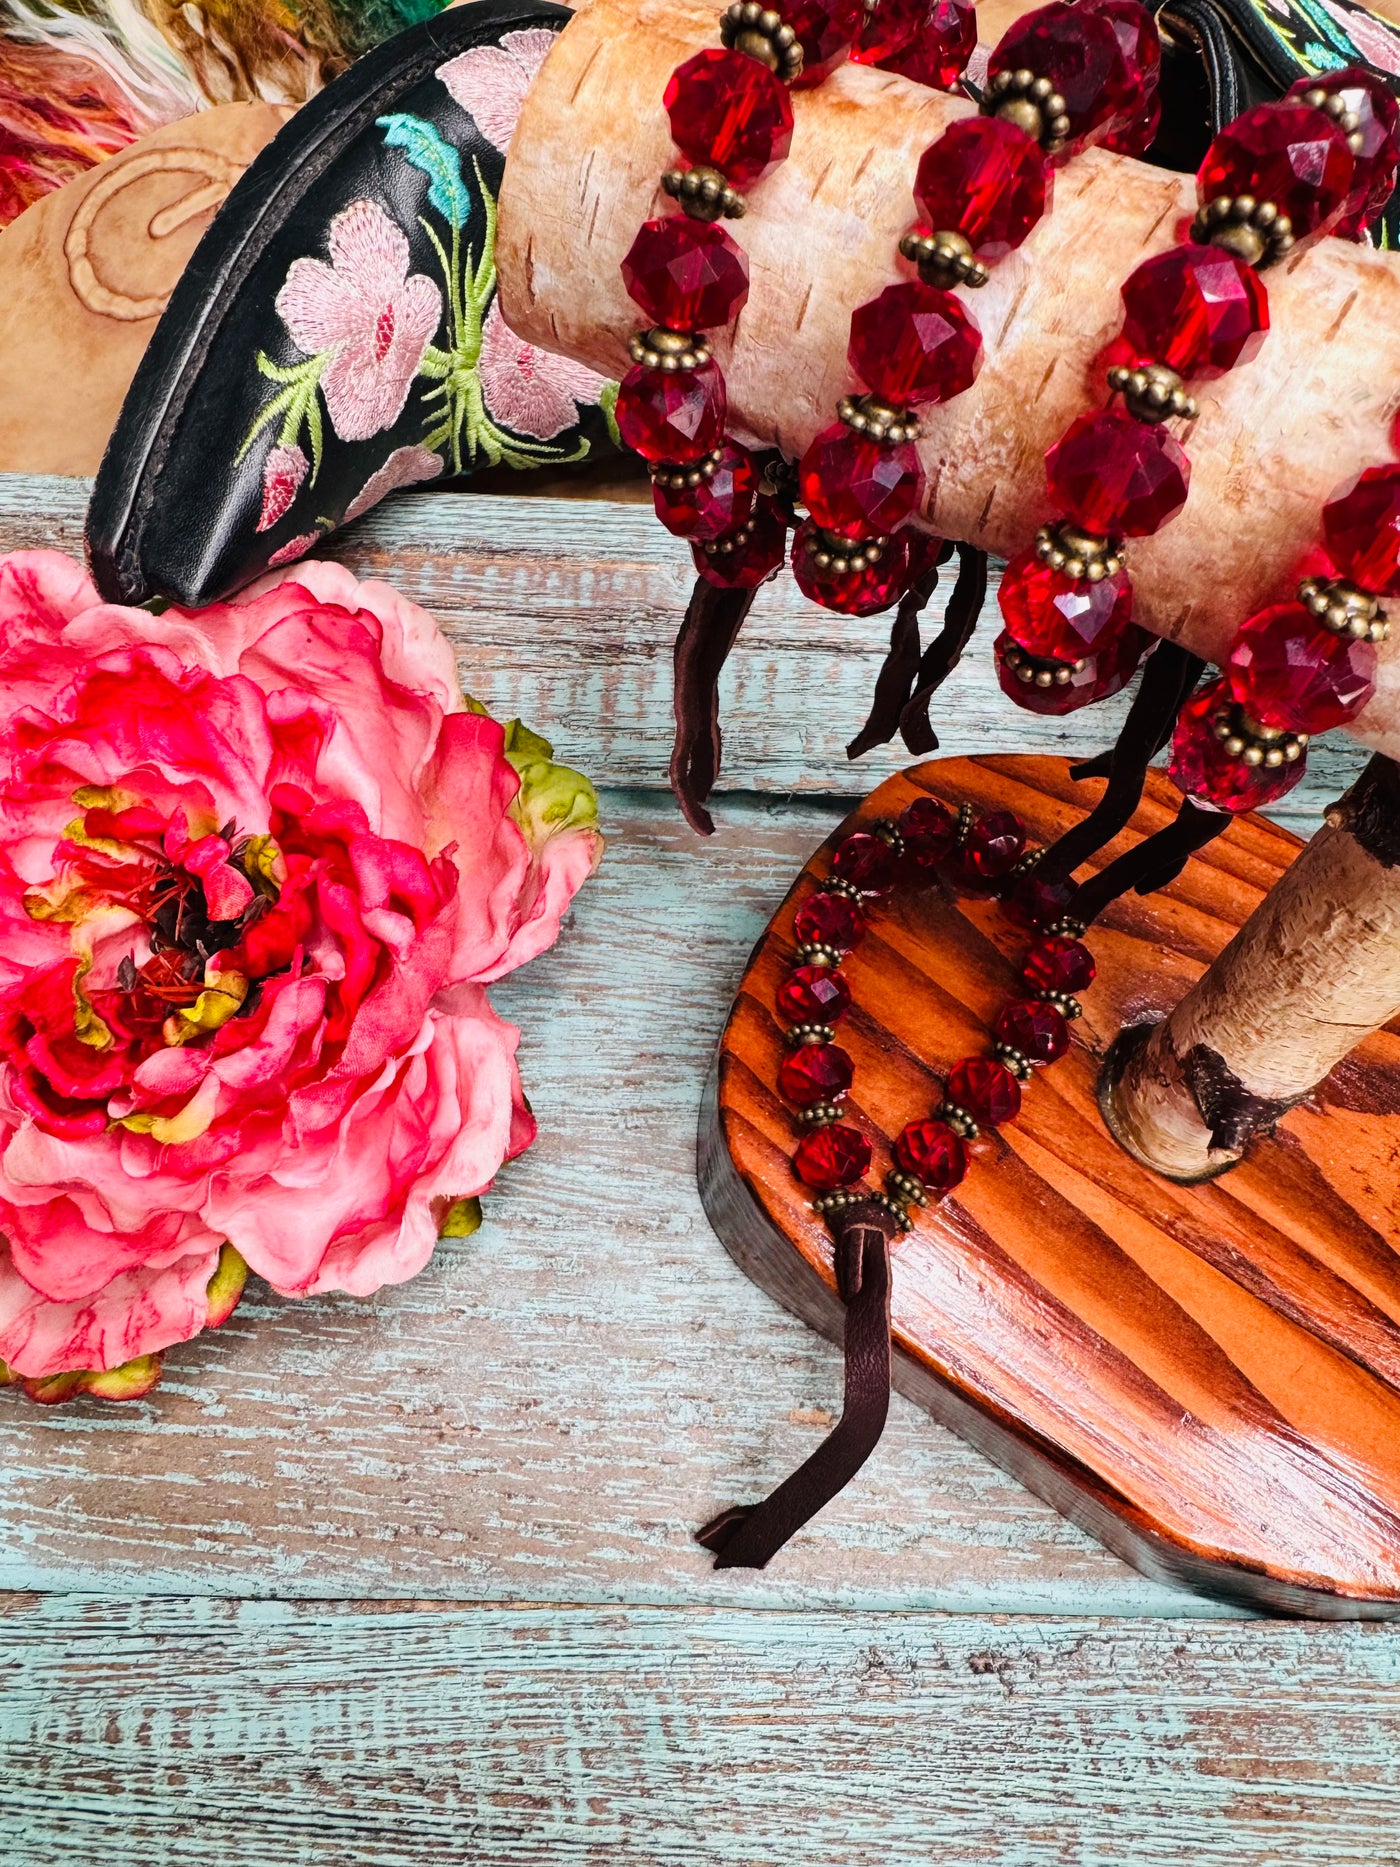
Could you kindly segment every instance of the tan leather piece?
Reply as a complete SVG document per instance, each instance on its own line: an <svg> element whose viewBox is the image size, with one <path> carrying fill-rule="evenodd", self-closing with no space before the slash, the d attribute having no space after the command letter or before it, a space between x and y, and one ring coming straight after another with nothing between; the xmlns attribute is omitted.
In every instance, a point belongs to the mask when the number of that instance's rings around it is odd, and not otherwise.
<svg viewBox="0 0 1400 1867"><path fill-rule="evenodd" d="M129 385L169 294L217 208L244 170L292 113L288 107L242 102L219 106L151 133L30 207L0 234L0 470L83 475L94 474Z"/></svg>

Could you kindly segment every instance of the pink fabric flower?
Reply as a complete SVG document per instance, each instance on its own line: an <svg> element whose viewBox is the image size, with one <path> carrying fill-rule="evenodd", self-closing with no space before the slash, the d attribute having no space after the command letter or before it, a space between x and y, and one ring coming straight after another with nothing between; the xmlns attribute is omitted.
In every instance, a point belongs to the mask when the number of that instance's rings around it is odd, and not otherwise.
<svg viewBox="0 0 1400 1867"><path fill-rule="evenodd" d="M342 522L347 523L361 516L395 490L438 477L443 472L443 461L439 455L420 445L409 445L395 449L379 469L372 474L346 508Z"/></svg>
<svg viewBox="0 0 1400 1867"><path fill-rule="evenodd" d="M266 577L233 603L160 615L104 604L79 568L54 552L0 559L0 674L9 701L0 743L0 1360L23 1377L114 1367L195 1334L210 1318L208 1287L225 1239L281 1292L368 1291L413 1275L428 1259L449 1206L478 1192L535 1134L514 1064L518 1032L495 1016L483 987L553 941L563 912L600 853L589 787L520 727L504 728L462 700L451 651L430 616L389 589L322 562Z"/></svg>
<svg viewBox="0 0 1400 1867"><path fill-rule="evenodd" d="M504 154L507 150L527 91L558 35L545 28L529 28L503 34L499 44L473 46L438 68L436 74L462 109L472 117L482 135Z"/></svg>
<svg viewBox="0 0 1400 1867"><path fill-rule="evenodd" d="M377 203L362 198L335 215L326 237L331 263L303 256L293 262L275 304L293 342L309 354L333 353L319 380L334 430L343 441L364 440L393 425L402 412L426 348L440 321L442 300L438 286L425 274L409 274L410 250L406 235Z"/></svg>
<svg viewBox="0 0 1400 1867"><path fill-rule="evenodd" d="M543 350L516 336L503 319L498 298L493 300L483 324L479 369L485 401L493 417L518 434L546 441L573 426L577 419L577 404L596 404L606 379L585 366Z"/></svg>
<svg viewBox="0 0 1400 1867"><path fill-rule="evenodd" d="M300 446L274 446L268 454L263 471L263 500L257 531L261 532L272 528L288 511L309 469L309 461Z"/></svg>

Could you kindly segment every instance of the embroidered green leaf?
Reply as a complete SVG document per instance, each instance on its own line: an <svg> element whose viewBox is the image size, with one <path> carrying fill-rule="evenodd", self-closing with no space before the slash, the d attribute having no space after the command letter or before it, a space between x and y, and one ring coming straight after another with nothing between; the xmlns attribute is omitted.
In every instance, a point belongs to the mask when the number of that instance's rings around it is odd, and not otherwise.
<svg viewBox="0 0 1400 1867"><path fill-rule="evenodd" d="M460 228L469 216L471 201L462 173L459 152L446 142L430 122L409 114L399 113L377 119L378 126L384 130L386 146L401 149L409 162L429 177L428 200L455 228Z"/></svg>
<svg viewBox="0 0 1400 1867"><path fill-rule="evenodd" d="M598 405L604 415L610 437L614 445L621 449L623 444L616 416L616 406L620 389L620 382L611 380L604 383L598 394Z"/></svg>

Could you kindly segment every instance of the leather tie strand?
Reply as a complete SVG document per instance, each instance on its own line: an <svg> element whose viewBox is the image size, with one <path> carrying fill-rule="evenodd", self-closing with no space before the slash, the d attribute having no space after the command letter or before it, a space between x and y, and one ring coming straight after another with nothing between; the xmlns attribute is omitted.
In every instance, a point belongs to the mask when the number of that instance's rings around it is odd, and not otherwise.
<svg viewBox="0 0 1400 1867"><path fill-rule="evenodd" d="M845 1374L843 1412L836 1426L812 1455L764 1501L751 1508L733 1508L719 1515L697 1533L697 1541L716 1553L716 1568L763 1568L780 1548L838 1493L863 1466L880 1439L888 1413L891 1367L889 1242L895 1226L890 1212L873 1201L860 1201L837 1217L836 1262L838 1289L846 1305L844 1340Z"/></svg>
<svg viewBox="0 0 1400 1867"><path fill-rule="evenodd" d="M676 732L670 767L670 784L688 824L700 834L713 835L714 822L705 805L720 770L722 736L719 721L718 680L755 596L755 590L718 588L699 577L674 645L674 705Z"/></svg>

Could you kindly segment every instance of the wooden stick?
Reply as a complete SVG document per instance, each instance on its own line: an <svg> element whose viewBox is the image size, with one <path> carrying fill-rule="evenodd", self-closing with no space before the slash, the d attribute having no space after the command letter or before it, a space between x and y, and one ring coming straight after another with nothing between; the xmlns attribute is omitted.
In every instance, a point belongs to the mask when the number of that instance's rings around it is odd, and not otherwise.
<svg viewBox="0 0 1400 1867"><path fill-rule="evenodd" d="M1136 1158L1176 1181L1209 1178L1239 1160L1250 1138L1308 1095L1355 1046L1400 1013L1400 770L1378 756L1224 951L1163 1022L1127 1029L1110 1052L1100 1087L1101 1108L1118 1141Z"/></svg>
<svg viewBox="0 0 1400 1867"><path fill-rule="evenodd" d="M1186 510L1157 536L1130 547L1140 621L1217 661L1250 611L1297 588L1300 554L1320 536L1320 506L1356 470L1391 456L1390 427L1400 395L1400 265L1392 255L1329 240L1266 274L1273 327L1258 358L1216 382L1196 386L1202 414L1187 438L1194 479ZM1193 180L1092 149L1056 173L1053 211L981 290L962 294L984 334L984 367L970 392L927 415L921 453L929 488L924 519L932 529L1006 555L1026 547L1048 512L1041 457L1074 417L1104 402L1103 350L1121 324L1120 284L1142 258L1181 239L1194 206ZM617 376L628 367L626 340L640 320L620 281L619 263L645 217L674 210L658 186L674 155L661 96L674 65L694 50L717 43L717 0L585 0L527 95L502 188L497 253L504 313L521 335ZM845 66L815 91L797 93L791 156L751 191L747 217L726 225L748 255L752 287L734 337L716 335L736 431L796 456L854 383L845 356L851 309L908 271L896 243L916 218L911 187L921 151L972 105L868 68ZM1366 742L1400 754L1400 643L1384 649L1377 695L1359 723Z"/></svg>

